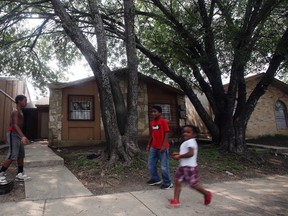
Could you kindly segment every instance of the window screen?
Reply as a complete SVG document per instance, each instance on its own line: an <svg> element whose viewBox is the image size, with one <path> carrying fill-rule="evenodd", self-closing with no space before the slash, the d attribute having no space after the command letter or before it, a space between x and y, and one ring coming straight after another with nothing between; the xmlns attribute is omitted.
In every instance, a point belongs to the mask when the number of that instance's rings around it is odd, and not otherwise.
<svg viewBox="0 0 288 216"><path fill-rule="evenodd" d="M162 117L166 119L167 121L171 121L172 117L171 119L171 108L170 104L155 104L156 106L160 106L162 109Z"/></svg>
<svg viewBox="0 0 288 216"><path fill-rule="evenodd" d="M69 115L68 119L71 120L84 120L88 121L90 120L94 120L94 96L80 95L72 95L68 96L68 103Z"/></svg>

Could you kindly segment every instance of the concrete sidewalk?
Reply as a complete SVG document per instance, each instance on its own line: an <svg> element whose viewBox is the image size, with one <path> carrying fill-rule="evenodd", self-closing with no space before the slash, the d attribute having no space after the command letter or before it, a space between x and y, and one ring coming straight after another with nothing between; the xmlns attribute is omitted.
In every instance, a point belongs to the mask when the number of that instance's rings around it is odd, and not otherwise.
<svg viewBox="0 0 288 216"><path fill-rule="evenodd" d="M184 187L181 196L182 207L172 209L168 208L168 198L173 197L173 190L152 190L97 196L93 196L77 179L65 166L56 163L49 160L53 157L58 160L63 160L57 156L47 146L36 143L26 147L27 156L26 160L31 162L28 168L26 168L26 173L32 177L31 181L25 183L26 199L20 202L9 202L0 204L0 216L53 216L57 215L62 216L69 216L73 215L88 216L100 215L105 216L144 215L170 216L179 215L225 215L241 216L252 215L276 215L280 216L288 215L288 176L272 176L268 178L256 179L210 184L204 186L213 192L213 197L211 205L204 206L203 201L203 197L198 193L189 189L188 187ZM41 164L41 168L37 167L36 163ZM38 160L34 155L39 155ZM34 150L33 157L31 154Z"/></svg>

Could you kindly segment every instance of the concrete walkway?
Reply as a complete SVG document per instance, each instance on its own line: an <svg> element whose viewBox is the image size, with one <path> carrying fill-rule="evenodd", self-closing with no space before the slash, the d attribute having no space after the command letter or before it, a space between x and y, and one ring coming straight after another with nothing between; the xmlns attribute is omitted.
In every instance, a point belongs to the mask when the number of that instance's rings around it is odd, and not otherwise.
<svg viewBox="0 0 288 216"><path fill-rule="evenodd" d="M213 199L211 205L207 206L203 206L203 197L196 192L191 190L187 187L183 188L181 196L182 207L172 209L168 208L168 198L173 197L173 190L151 190L117 194L113 194L97 196L92 195L63 164L63 159L59 157L45 145L35 143L26 147L26 151L27 155L26 160L27 165L26 172L33 179L25 183L26 199L20 202L9 202L0 204L0 216L72 216L76 215L85 216L93 216L97 215L106 216L122 216L129 215L134 216L155 215L159 216L190 215L200 215L204 216L217 215L245 216L254 215L281 216L288 215L288 176L272 176L268 178L244 180L204 185L205 187L213 192Z"/></svg>
<svg viewBox="0 0 288 216"><path fill-rule="evenodd" d="M47 145L43 144L38 144L36 143L31 145L26 146L25 172L30 176L32 180L25 182L25 194L27 200L41 200L62 198L71 197L89 196L93 194L82 185L80 181L64 166L64 160L53 152Z"/></svg>

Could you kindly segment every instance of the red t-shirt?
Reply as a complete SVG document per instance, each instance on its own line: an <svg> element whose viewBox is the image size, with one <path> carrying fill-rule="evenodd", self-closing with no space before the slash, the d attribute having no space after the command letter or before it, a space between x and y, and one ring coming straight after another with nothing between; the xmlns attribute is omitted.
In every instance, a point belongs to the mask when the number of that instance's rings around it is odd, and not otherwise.
<svg viewBox="0 0 288 216"><path fill-rule="evenodd" d="M151 148L152 147L157 149L161 149L161 147L163 143L165 135L165 133L170 131L168 124L166 120L167 119L160 118L156 120L152 120L150 123L150 131L152 138ZM165 147L168 148L169 146L168 140Z"/></svg>

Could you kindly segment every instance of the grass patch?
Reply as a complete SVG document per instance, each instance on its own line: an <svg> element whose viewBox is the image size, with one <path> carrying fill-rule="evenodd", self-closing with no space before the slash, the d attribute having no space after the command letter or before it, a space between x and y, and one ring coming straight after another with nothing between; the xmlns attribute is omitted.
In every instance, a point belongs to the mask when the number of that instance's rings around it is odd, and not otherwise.
<svg viewBox="0 0 288 216"><path fill-rule="evenodd" d="M261 152L251 149L246 153L242 155L235 154L231 153L220 153L216 146L211 145L207 145L201 146L200 144L198 154L198 164L210 172L221 172L225 171L236 172L243 171L250 167L256 167L263 166L263 164L271 158L271 154L267 152ZM62 155L67 165L75 170L81 170L85 174L91 172L92 170L98 173L105 172L109 173L109 175L128 176L130 174L147 175L148 171L148 155L146 151L142 150L137 153L129 165L125 165L120 162L114 167L109 170L102 170L101 161L88 159L86 156L86 153L82 152L82 155L76 154L66 155ZM171 155L169 160L170 166L171 175L174 175L175 170L179 167L179 161L174 160ZM179 151L179 146L174 145L170 147L170 152ZM158 170L160 173L160 163L158 163Z"/></svg>
<svg viewBox="0 0 288 216"><path fill-rule="evenodd" d="M253 140L258 141L256 140L263 141L276 141L274 140L282 141L286 141L288 140L288 136L287 135L278 134L274 135L266 135L260 136L255 139L250 139Z"/></svg>
<svg viewBox="0 0 288 216"><path fill-rule="evenodd" d="M253 143L266 145L288 147L288 137L287 135L277 134L275 135L268 135L260 136L256 138L252 139L247 139L246 142L249 143Z"/></svg>
<svg viewBox="0 0 288 216"><path fill-rule="evenodd" d="M147 153L142 151L138 151L134 156L132 161L130 165L129 163L129 166L126 166L122 164L120 164L110 170L114 174L124 174L124 175L141 170L146 170L147 168L147 157L148 157Z"/></svg>
<svg viewBox="0 0 288 216"><path fill-rule="evenodd" d="M219 171L232 170L243 170L245 166L240 162L243 160L242 156L237 155L232 153L220 153L215 147L211 147L209 148L199 148L198 155L198 163L201 165L207 166L214 169L215 170Z"/></svg>
<svg viewBox="0 0 288 216"><path fill-rule="evenodd" d="M77 158L75 162L76 167L81 168L81 167L85 167L85 169L96 169L100 167L98 163L99 162L97 162L93 160L87 159L87 157L85 156L81 156Z"/></svg>
<svg viewBox="0 0 288 216"><path fill-rule="evenodd" d="M86 154L79 155L74 153L70 154L64 153L66 154L61 154L61 156L64 160L65 166L70 170L77 176L80 178L86 177L90 175L91 175L91 170L96 171L92 173L95 173L101 170L101 167L98 161L94 160L88 159Z"/></svg>

